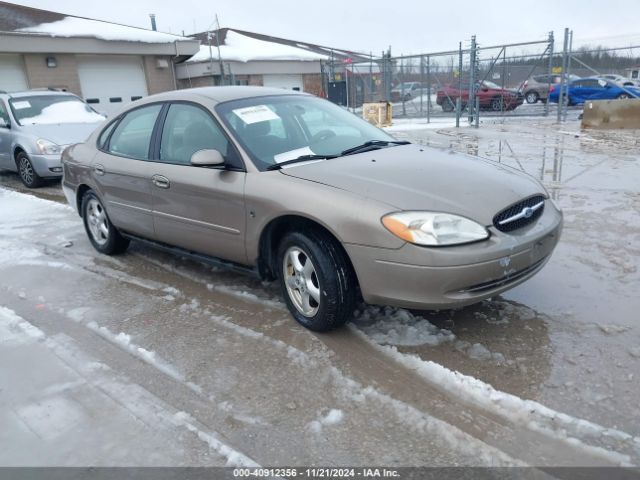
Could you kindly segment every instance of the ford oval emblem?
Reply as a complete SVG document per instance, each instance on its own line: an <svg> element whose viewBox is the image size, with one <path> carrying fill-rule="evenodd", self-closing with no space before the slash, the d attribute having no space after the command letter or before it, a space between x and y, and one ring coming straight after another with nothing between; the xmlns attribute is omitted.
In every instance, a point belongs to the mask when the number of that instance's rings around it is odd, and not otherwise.
<svg viewBox="0 0 640 480"><path fill-rule="evenodd" d="M531 207L525 207L522 211L524 218L529 218L533 215L534 211Z"/></svg>

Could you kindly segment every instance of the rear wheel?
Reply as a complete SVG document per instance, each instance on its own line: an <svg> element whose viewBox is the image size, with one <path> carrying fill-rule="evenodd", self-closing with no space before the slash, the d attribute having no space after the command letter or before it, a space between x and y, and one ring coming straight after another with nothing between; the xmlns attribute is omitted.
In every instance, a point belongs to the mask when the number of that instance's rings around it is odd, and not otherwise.
<svg viewBox="0 0 640 480"><path fill-rule="evenodd" d="M35 188L39 187L43 184L43 180L36 172L29 158L25 152L19 152L16 158L16 163L18 170L19 175L21 180L26 187L30 188Z"/></svg>
<svg viewBox="0 0 640 480"><path fill-rule="evenodd" d="M103 205L96 195L91 191L87 191L84 195L82 200L81 211L86 232L94 248L102 254L112 255L124 252L127 248L129 244L129 240L123 237L113 224L109 220L107 213Z"/></svg>
<svg viewBox="0 0 640 480"><path fill-rule="evenodd" d="M342 325L351 318L355 308L357 282L351 266L344 252L336 240L326 234L310 231L304 233L294 232L287 234L280 244L277 257L280 267L280 281L283 294L288 308L295 320L308 329L321 332L332 330Z"/></svg>
<svg viewBox="0 0 640 480"><path fill-rule="evenodd" d="M455 109L455 105L451 99L447 98L445 98L441 106L443 111L446 112L451 112Z"/></svg>
<svg viewBox="0 0 640 480"><path fill-rule="evenodd" d="M537 103L539 99L539 94L534 91L530 91L526 93L525 98L528 104L533 104Z"/></svg>
<svg viewBox="0 0 640 480"><path fill-rule="evenodd" d="M621 99L628 99L632 97L628 94L626 93L622 93L616 98Z"/></svg>

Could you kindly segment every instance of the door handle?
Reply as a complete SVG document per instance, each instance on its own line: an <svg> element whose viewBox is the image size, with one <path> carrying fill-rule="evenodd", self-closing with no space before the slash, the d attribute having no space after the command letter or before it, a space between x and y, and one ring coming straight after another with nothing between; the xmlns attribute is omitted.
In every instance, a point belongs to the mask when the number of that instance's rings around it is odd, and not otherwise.
<svg viewBox="0 0 640 480"><path fill-rule="evenodd" d="M170 188L170 183L169 179L161 175L153 175L152 177L152 181L156 187L166 189Z"/></svg>
<svg viewBox="0 0 640 480"><path fill-rule="evenodd" d="M98 175L103 175L105 174L105 170L104 166L100 164L96 164L95 166L94 164L94 172Z"/></svg>

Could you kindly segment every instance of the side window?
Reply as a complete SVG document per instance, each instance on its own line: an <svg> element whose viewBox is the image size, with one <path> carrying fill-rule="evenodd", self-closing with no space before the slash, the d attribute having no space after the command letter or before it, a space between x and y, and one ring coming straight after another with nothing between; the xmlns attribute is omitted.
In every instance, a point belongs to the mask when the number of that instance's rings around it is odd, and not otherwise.
<svg viewBox="0 0 640 480"><path fill-rule="evenodd" d="M146 160L149 158L149 150L150 142L154 126L162 105L154 105L134 110L125 115L123 119L119 122L112 135L109 144L108 152L118 155L130 157L135 159Z"/></svg>
<svg viewBox="0 0 640 480"><path fill-rule="evenodd" d="M3 102L1 100L0 103L0 119L3 119L8 125L9 121L9 118L5 107Z"/></svg>
<svg viewBox="0 0 640 480"><path fill-rule="evenodd" d="M185 165L189 165L193 154L200 150L209 149L217 150L228 160L234 153L233 147L229 143L227 139L210 114L198 107L186 104L172 104L169 109L163 128L160 150L160 161Z"/></svg>
<svg viewBox="0 0 640 480"><path fill-rule="evenodd" d="M114 121L104 129L100 135L98 142L98 146L101 150L102 149L106 148L106 143L108 139L110 134L118 123L117 119L116 121Z"/></svg>

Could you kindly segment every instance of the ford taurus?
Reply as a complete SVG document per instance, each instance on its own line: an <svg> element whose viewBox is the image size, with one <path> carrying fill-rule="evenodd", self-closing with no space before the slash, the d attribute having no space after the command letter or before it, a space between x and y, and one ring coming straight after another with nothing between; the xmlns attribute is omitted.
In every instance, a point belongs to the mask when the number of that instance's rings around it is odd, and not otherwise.
<svg viewBox="0 0 640 480"><path fill-rule="evenodd" d="M444 309L474 303L520 284L538 272L549 259L562 229L562 214L538 180L519 171L485 160L399 141L334 104L311 95L257 87L212 87L164 93L145 98L121 111L95 131L86 142L67 148L63 154L63 188L69 202L80 212L90 241L99 252L110 255L124 251L132 239L207 261L253 272L262 278L279 281L289 311L300 324L317 331L327 331L348 321L359 298L369 303L420 309Z"/></svg>

